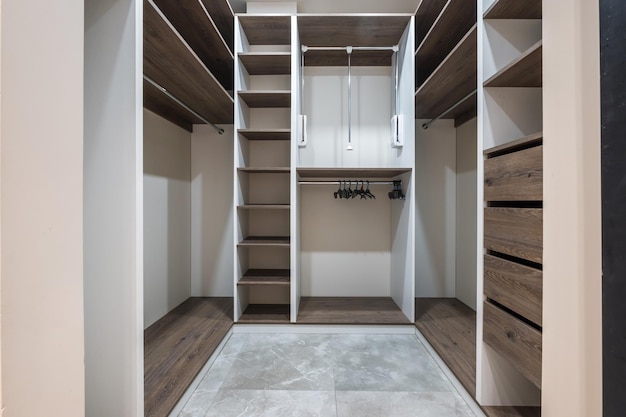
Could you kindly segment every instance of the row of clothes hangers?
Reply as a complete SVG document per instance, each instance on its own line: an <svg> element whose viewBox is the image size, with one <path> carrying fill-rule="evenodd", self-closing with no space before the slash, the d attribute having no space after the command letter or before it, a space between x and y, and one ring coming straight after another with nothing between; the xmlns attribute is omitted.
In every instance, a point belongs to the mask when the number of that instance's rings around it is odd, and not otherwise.
<svg viewBox="0 0 626 417"><path fill-rule="evenodd" d="M376 196L370 191L370 181L366 180L339 180L339 189L333 193L335 199L353 199L359 197L362 199L376 199ZM402 190L402 184L400 180L392 181L392 190L388 194L389 199L394 200L399 199L403 201L406 197ZM355 188L352 188L353 181L355 184Z"/></svg>

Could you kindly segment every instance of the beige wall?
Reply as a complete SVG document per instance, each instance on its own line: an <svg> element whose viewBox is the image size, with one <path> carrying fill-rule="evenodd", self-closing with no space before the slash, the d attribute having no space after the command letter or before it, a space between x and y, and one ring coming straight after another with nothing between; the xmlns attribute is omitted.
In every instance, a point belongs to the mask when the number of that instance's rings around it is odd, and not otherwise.
<svg viewBox="0 0 626 417"><path fill-rule="evenodd" d="M41 416L61 413L65 416L83 416L84 412L82 223L83 51L83 1L73 0L63 2L4 0L2 4L1 37L1 121L0 136L2 140L1 171L1 235L2 405L4 417L24 417Z"/></svg>
<svg viewBox="0 0 626 417"><path fill-rule="evenodd" d="M543 1L544 171L544 258L543 365L542 416L547 417L589 417L602 416L601 307L601 217L600 194L600 135L599 32L598 0L574 0L567 2Z"/></svg>

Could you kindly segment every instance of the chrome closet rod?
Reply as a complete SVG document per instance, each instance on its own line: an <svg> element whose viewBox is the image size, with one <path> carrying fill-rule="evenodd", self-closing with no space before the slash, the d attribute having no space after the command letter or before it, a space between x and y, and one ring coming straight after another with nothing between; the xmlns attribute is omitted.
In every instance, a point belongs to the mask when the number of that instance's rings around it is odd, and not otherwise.
<svg viewBox="0 0 626 417"><path fill-rule="evenodd" d="M372 46L351 46L339 47L335 46L331 47L317 47L301 45L302 52L313 51L346 51L349 47L354 51L386 51L390 50L393 51L397 51L399 47L396 45L388 47Z"/></svg>
<svg viewBox="0 0 626 417"><path fill-rule="evenodd" d="M211 126L221 135L224 133L224 129L220 128L214 124L210 122L190 108L176 97L168 91L153 80L144 74L143 77L144 79L158 89L175 102L188 111L196 117L207 124Z"/></svg>
<svg viewBox="0 0 626 417"><path fill-rule="evenodd" d="M422 128L426 130L427 129L429 128L431 124L440 119L448 113L457 107L467 99L477 92L477 90L473 90L473 91L458 101L458 102L451 106L439 115L438 116L423 124L422 123Z"/></svg>
<svg viewBox="0 0 626 417"><path fill-rule="evenodd" d="M392 185L395 183L392 181L378 181L358 180L352 179L354 180L334 181L299 181L297 185L331 185L335 184L335 185L352 182L353 183L362 182L367 183L371 185Z"/></svg>

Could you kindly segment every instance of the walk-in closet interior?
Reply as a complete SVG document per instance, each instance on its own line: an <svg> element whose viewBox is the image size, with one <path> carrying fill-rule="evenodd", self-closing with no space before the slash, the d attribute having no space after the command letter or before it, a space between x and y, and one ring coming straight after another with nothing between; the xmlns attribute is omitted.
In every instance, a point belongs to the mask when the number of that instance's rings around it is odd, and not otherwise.
<svg viewBox="0 0 626 417"><path fill-rule="evenodd" d="M144 380L146 416L167 416L233 326L253 325L381 325L410 327L421 333L488 416L540 416L541 391L542 233L542 86L541 1L489 0L408 0L388 2L247 2L220 0L144 0L143 5L144 185Z"/></svg>

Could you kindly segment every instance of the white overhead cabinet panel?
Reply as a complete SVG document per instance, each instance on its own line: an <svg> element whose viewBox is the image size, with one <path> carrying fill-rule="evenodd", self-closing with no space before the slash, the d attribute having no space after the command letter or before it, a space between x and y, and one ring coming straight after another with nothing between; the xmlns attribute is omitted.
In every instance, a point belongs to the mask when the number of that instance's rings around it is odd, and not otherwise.
<svg viewBox="0 0 626 417"><path fill-rule="evenodd" d="M371 15L247 15L237 15L235 26L235 252L235 320L239 322L270 323L280 322L355 323L361 319L348 308L341 318L332 314L332 303L353 306L355 310L391 311L387 323L410 323L414 315L414 102L414 37L413 16L401 14Z"/></svg>

